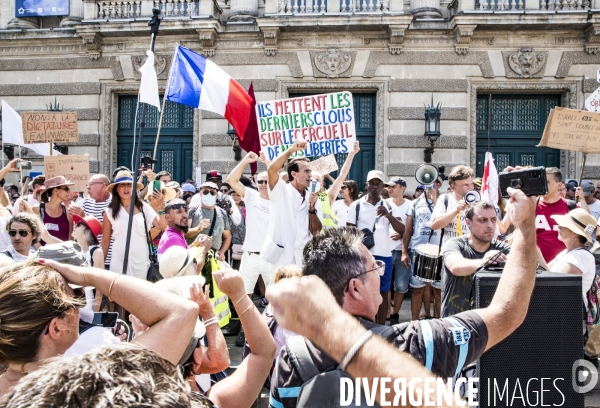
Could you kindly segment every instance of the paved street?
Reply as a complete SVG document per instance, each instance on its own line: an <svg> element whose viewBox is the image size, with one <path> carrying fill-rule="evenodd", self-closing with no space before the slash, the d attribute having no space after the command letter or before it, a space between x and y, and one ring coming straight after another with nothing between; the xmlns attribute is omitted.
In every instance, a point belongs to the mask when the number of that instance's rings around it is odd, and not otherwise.
<svg viewBox="0 0 600 408"><path fill-rule="evenodd" d="M242 359L242 352L243 348L235 346L235 337L230 336L226 338L228 346L232 367L239 365ZM600 408L600 380L595 389L585 395L585 408ZM410 297L404 301L399 314L401 322L409 321L411 317L410 308ZM269 395L267 390L263 389L261 395L253 406L255 408L268 408L268 401ZM262 311L259 300L255 295L254 300L257 307Z"/></svg>

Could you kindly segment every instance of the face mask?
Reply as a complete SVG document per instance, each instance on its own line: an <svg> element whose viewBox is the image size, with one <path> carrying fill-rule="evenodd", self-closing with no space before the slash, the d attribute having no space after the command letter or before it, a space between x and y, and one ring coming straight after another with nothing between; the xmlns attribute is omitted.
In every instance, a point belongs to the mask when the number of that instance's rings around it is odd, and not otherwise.
<svg viewBox="0 0 600 408"><path fill-rule="evenodd" d="M206 194L207 195L202 195L201 198L202 204L208 207L213 206L216 204L216 195Z"/></svg>

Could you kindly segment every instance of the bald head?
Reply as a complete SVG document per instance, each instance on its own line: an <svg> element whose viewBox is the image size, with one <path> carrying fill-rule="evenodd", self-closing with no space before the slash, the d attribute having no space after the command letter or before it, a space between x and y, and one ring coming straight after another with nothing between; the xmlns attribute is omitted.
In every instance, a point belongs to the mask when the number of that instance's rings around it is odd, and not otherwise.
<svg viewBox="0 0 600 408"><path fill-rule="evenodd" d="M87 190L91 198L97 201L103 201L107 200L110 195L106 189L110 182L107 176L103 174L96 174L96 175L91 176L87 186Z"/></svg>

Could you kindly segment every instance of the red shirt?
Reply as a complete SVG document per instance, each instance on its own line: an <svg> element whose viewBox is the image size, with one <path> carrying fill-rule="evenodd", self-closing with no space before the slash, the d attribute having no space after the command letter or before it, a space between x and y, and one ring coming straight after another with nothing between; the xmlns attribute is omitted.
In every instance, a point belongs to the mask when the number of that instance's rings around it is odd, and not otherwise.
<svg viewBox="0 0 600 408"><path fill-rule="evenodd" d="M562 251L566 248L562 241L558 241L558 225L550 215L563 215L569 213L569 209L565 199L561 198L554 203L549 204L544 202L540 199L538 202L536 212L536 224L537 246L539 247L546 262L550 262Z"/></svg>

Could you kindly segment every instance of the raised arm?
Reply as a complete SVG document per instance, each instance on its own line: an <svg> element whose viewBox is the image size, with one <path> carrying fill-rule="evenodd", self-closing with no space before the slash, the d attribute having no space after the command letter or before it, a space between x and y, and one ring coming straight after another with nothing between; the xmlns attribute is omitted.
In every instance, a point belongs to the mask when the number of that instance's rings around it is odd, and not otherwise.
<svg viewBox="0 0 600 408"><path fill-rule="evenodd" d="M243 172L247 165L254 163L258 160L258 156L253 152L249 152L232 171L227 178L227 182L232 188L235 191L243 198L245 195L246 187L239 181L243 174Z"/></svg>
<svg viewBox="0 0 600 408"><path fill-rule="evenodd" d="M56 270L70 283L86 286L93 286L112 300L134 315L149 328L143 335L136 338L132 341L158 353L173 364L177 364L190 340L199 311L195 303L160 288L151 283L144 280L96 268L77 267L60 263L50 260L39 259L39 262Z"/></svg>
<svg viewBox="0 0 600 408"><path fill-rule="evenodd" d="M508 192L510 196L510 215L515 228L511 250L494 296L491 303L487 308L476 310L486 324L488 331L488 339L486 351L504 339L520 326L525 319L535 282L537 252L530 249L536 248L536 239L535 216L536 205L534 197L527 197L522 191L509 188Z"/></svg>
<svg viewBox="0 0 600 408"><path fill-rule="evenodd" d="M431 226L432 230L439 230L444 228L454 220L459 212L467 208L466 202L464 200L460 200L457 207L452 210L448 211L443 202L444 201L439 199L435 207L432 215Z"/></svg>
<svg viewBox="0 0 600 408"><path fill-rule="evenodd" d="M0 169L0 179L5 178L6 175L10 172L17 172L21 171L17 168L17 163L21 161L22 160L18 158L14 158L16 159L11 160L4 168Z"/></svg>
<svg viewBox="0 0 600 408"><path fill-rule="evenodd" d="M283 327L306 337L337 362L340 363L354 344L366 331L354 317L342 310L335 300L331 292L322 280L313 275L300 278L285 279L274 285L268 286L266 296L273 308L276 321ZM395 348L378 336L371 336L350 361L345 371L353 377L366 377L371 385L375 378L391 378L392 385L395 379L403 377L408 385L412 379L422 379L415 382L416 387L409 387L415 394L406 399L423 394L424 378L436 378L410 355ZM378 381L378 387L374 392L376 400L381 404L381 394ZM428 397L430 401L437 401L436 387L432 387L435 392ZM392 395L394 395L393 386L390 386ZM391 399L388 394L387 402ZM296 307L299 303L303 307Z"/></svg>
<svg viewBox="0 0 600 408"><path fill-rule="evenodd" d="M279 155L274 161L270 163L267 169L269 185L269 189L273 190L276 184L279 179L279 173L288 159L292 156L292 154L305 148L307 144L306 140L301 139L297 139L291 147L287 150Z"/></svg>
<svg viewBox="0 0 600 408"><path fill-rule="evenodd" d="M357 140L354 145L354 151L349 152L344 164L340 170L338 176L330 187L327 192L329 198L329 202L332 203L335 201L343 183L345 180L350 170L353 160L355 156L360 150L360 146Z"/></svg>

